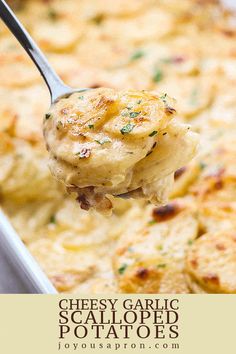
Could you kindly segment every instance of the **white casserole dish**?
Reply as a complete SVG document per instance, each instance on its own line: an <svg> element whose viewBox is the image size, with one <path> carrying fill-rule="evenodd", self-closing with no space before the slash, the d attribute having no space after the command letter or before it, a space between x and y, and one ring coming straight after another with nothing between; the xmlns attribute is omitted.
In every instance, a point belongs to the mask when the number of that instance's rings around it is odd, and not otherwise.
<svg viewBox="0 0 236 354"><path fill-rule="evenodd" d="M0 210L0 267L1 271L0 280L0 293L25 293L48 294L53 294L57 293L56 289L52 285L35 260L31 255L3 213Z"/></svg>

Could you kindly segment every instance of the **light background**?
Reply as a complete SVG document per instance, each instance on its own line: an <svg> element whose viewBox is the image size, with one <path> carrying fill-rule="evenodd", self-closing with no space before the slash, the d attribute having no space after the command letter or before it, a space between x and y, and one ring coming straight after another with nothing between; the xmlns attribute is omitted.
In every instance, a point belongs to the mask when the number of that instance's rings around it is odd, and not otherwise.
<svg viewBox="0 0 236 354"><path fill-rule="evenodd" d="M114 351L110 349L94 350L70 350L58 351L58 305L59 299L64 297L60 295L0 295L0 312L1 316L0 337L0 353L7 354L69 354L73 353L88 354L104 354L108 353L133 354L139 353L152 354L206 354L236 354L235 330L236 318L236 295L189 295L168 296L169 299L178 298L180 301L180 309L179 313L180 319L180 336L178 340L180 344L180 349L150 349L140 350L134 349ZM166 296L152 295L129 295L129 298L135 299L140 298L167 298ZM108 298L114 298L125 299L125 295L120 295L112 297L109 294ZM132 337L130 343L138 343L138 338ZM148 344L153 345L153 340L146 340ZM125 342L122 339L116 340L120 343ZM72 341L79 342L79 340L72 338ZM69 336L65 342L70 342ZM122 308L118 308L119 312L122 312ZM85 341L89 342L90 337ZM95 343L92 337L91 342Z"/></svg>

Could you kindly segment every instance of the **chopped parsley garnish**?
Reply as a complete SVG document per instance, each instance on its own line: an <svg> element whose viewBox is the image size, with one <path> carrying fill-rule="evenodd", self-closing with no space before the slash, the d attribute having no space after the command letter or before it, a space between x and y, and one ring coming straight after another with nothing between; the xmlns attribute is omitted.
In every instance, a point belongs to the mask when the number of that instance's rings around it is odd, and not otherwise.
<svg viewBox="0 0 236 354"><path fill-rule="evenodd" d="M52 215L50 218L50 224L55 224L56 223L56 219L55 215Z"/></svg>
<svg viewBox="0 0 236 354"><path fill-rule="evenodd" d="M194 88L191 93L190 96L189 100L189 104L195 106L198 102L198 95L199 93L198 88Z"/></svg>
<svg viewBox="0 0 236 354"><path fill-rule="evenodd" d="M150 220L148 223L148 225L151 225L156 224L156 221L154 220Z"/></svg>
<svg viewBox="0 0 236 354"><path fill-rule="evenodd" d="M120 114L123 116L128 116L129 114L129 113L125 111Z"/></svg>
<svg viewBox="0 0 236 354"><path fill-rule="evenodd" d="M143 101L141 99L137 101L137 104L139 104Z"/></svg>
<svg viewBox="0 0 236 354"><path fill-rule="evenodd" d="M156 68L156 69L153 76L153 81L156 82L160 82L163 78L163 73L161 69L160 68Z"/></svg>
<svg viewBox="0 0 236 354"><path fill-rule="evenodd" d="M206 168L207 164L203 162L200 162L199 165L200 169L202 170Z"/></svg>
<svg viewBox="0 0 236 354"><path fill-rule="evenodd" d="M129 114L131 118L135 118L142 112L138 111L140 112L130 112L130 114Z"/></svg>
<svg viewBox="0 0 236 354"><path fill-rule="evenodd" d="M167 93L166 93L162 95L161 94L160 99L165 103L166 103Z"/></svg>
<svg viewBox="0 0 236 354"><path fill-rule="evenodd" d="M136 51L131 55L130 60L133 61L134 61L143 57L145 54L143 50L140 49Z"/></svg>
<svg viewBox="0 0 236 354"><path fill-rule="evenodd" d="M82 95L78 97L78 99L83 100L84 98L84 96Z"/></svg>
<svg viewBox="0 0 236 354"><path fill-rule="evenodd" d="M94 125L92 124L90 124L88 125L89 129L93 129L94 127Z"/></svg>
<svg viewBox="0 0 236 354"><path fill-rule="evenodd" d="M162 263L163 264L159 264L158 263L157 268L165 268L166 266L166 264Z"/></svg>
<svg viewBox="0 0 236 354"><path fill-rule="evenodd" d="M189 247L190 246L193 244L193 240L189 240L188 243Z"/></svg>
<svg viewBox="0 0 236 354"><path fill-rule="evenodd" d="M125 264L121 265L122 266L118 269L118 273L122 275L125 271L128 266L127 264Z"/></svg>
<svg viewBox="0 0 236 354"><path fill-rule="evenodd" d="M158 132L154 130L154 131L149 134L149 137L152 137L156 135L157 133Z"/></svg>
<svg viewBox="0 0 236 354"><path fill-rule="evenodd" d="M133 129L134 129L135 125L131 123L126 124L125 127L124 125L120 131L122 135L130 133Z"/></svg>
<svg viewBox="0 0 236 354"><path fill-rule="evenodd" d="M165 58L161 58L160 61L161 62L165 64L169 64L173 62L173 59L171 57L167 57Z"/></svg>
<svg viewBox="0 0 236 354"><path fill-rule="evenodd" d="M46 120L50 118L51 116L51 114L50 113L46 113L45 116L45 118Z"/></svg>
<svg viewBox="0 0 236 354"><path fill-rule="evenodd" d="M94 141L101 145L105 144L106 143L110 143L111 141L111 139L106 137L100 140L96 140Z"/></svg>
<svg viewBox="0 0 236 354"><path fill-rule="evenodd" d="M103 14L99 14L97 15L90 20L94 23L94 24L99 25L103 22L104 18L104 15Z"/></svg>
<svg viewBox="0 0 236 354"><path fill-rule="evenodd" d="M56 9L50 8L48 12L48 15L51 20L56 20L58 17L58 15L56 11L54 10Z"/></svg>

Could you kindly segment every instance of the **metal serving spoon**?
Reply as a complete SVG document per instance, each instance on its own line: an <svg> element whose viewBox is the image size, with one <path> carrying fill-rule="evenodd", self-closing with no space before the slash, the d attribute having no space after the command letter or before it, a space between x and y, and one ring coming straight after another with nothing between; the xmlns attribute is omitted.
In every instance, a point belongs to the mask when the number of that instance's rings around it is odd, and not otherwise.
<svg viewBox="0 0 236 354"><path fill-rule="evenodd" d="M4 0L0 0L0 17L22 46L36 65L48 87L51 97L51 102L52 104L62 97L64 96L68 96L73 93L77 92L81 92L87 90L86 88L74 89L64 84L64 83L53 69L44 55L37 45L13 12Z"/></svg>

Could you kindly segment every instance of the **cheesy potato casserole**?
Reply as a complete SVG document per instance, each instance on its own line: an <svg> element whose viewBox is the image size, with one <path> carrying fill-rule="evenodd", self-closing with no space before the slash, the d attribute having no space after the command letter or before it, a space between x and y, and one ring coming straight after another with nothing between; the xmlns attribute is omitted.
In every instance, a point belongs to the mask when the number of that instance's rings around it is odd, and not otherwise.
<svg viewBox="0 0 236 354"><path fill-rule="evenodd" d="M63 97L53 104L49 112L45 115L44 126L44 133L47 145L51 158L50 167L52 172L57 178L65 183L69 191L75 191L79 194L77 199L82 209L88 210L92 207L107 214L113 207L108 195L123 195L131 197L145 197L155 204L166 202L174 176L175 171L186 164L195 154L197 143L197 135L189 131L189 126L180 123L171 119L175 110L170 104L170 101L166 94L160 96L144 91L127 90L118 92L110 88L100 88L74 93L68 97Z"/></svg>
<svg viewBox="0 0 236 354"><path fill-rule="evenodd" d="M59 292L70 293L236 293L236 28L236 16L224 8L217 0L118 0L113 2L106 0L26 0L10 1L26 27L45 52L54 67L65 82L73 87L86 87L95 89L70 97L65 112L55 105L44 120L44 128L51 154L51 168L59 179L67 183L72 192L82 188L79 198L85 209L95 205L82 178L97 179L96 192L103 202L114 204L113 213L109 218L94 210L83 210L66 191L64 185L52 177L48 165L48 153L44 145L42 130L42 118L50 104L47 89L30 60L4 25L0 24L0 184L1 207L21 237ZM143 199L121 199L109 197L109 202L102 197L110 188L115 195L137 189L138 195L146 195L152 201L165 200L165 193L157 194L172 176L175 169L170 201L165 206L154 206ZM156 168L153 158L160 147L163 153L160 165L162 178L153 186L140 189L142 173L147 173L152 184ZM87 122L89 105L94 93L101 96L100 122L96 114L91 122ZM152 124L152 113L149 124L139 121L146 109L158 110L158 125ZM110 184L104 179L106 171L96 167L104 161L109 162L111 171L115 171L116 179ZM189 124L200 137L199 153L192 161L188 162L196 146L195 136L186 129ZM172 158L173 170L168 170L165 146L170 141L175 154ZM80 123L71 117L70 100L75 100L81 115ZM118 111L117 122L103 116L103 105ZM143 107L136 90L144 97L149 90L156 101ZM166 93L177 101L167 105L176 110L167 113L165 103ZM74 154L64 157L63 143L69 144ZM73 134L81 134L78 146L74 143ZM54 115L54 110L60 114L53 121L49 115ZM78 180L75 171L79 165L81 173ZM142 158L149 165L146 171L142 165ZM94 165L93 175L87 175L87 171ZM53 124L53 137L48 129ZM127 106L127 101L132 101L132 107ZM128 189L123 188L123 178ZM89 141L83 140L84 133ZM135 140L141 141L136 147ZM111 153L113 159L107 161ZM69 171L64 175L64 167Z"/></svg>

